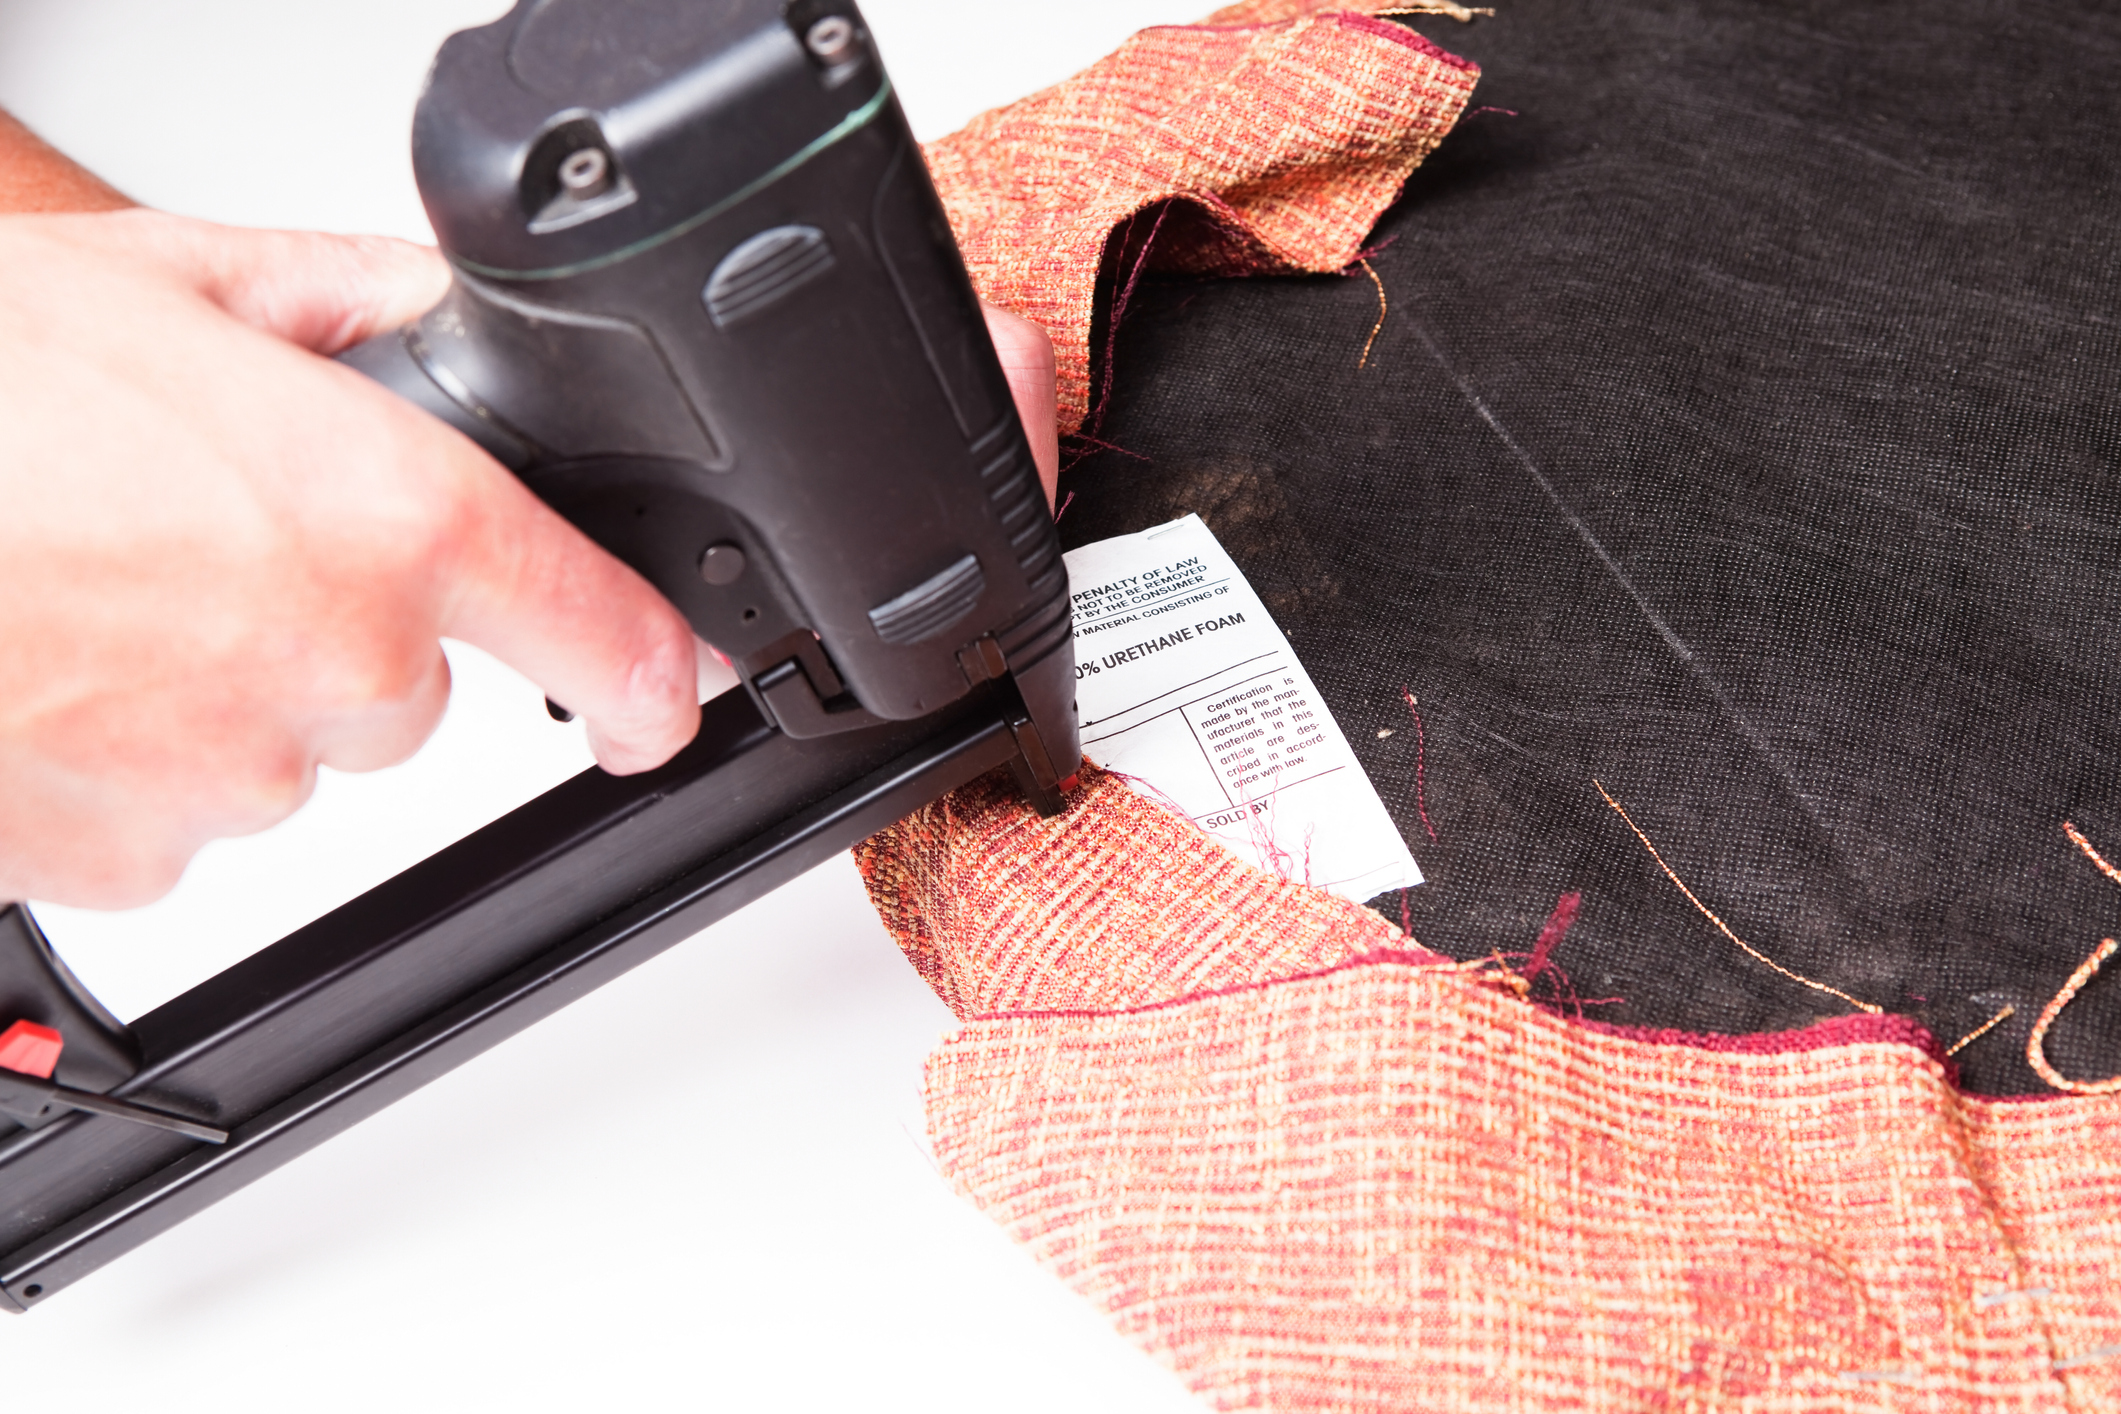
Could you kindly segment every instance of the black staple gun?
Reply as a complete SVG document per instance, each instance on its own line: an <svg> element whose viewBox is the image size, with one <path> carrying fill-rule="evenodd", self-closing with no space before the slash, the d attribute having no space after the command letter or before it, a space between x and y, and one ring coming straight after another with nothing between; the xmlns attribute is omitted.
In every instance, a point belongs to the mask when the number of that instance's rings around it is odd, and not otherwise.
<svg viewBox="0 0 2121 1414"><path fill-rule="evenodd" d="M1050 814L1080 759L1067 576L1028 446L945 217L860 15L846 0L522 0L510 15L445 43L416 111L413 145L420 190L457 280L444 302L413 325L348 352L346 361L470 436L587 533L645 575L737 666L743 686L705 704L699 737L665 768L623 780L590 770L132 1023L119 1024L66 972L23 908L0 913L0 1307L22 1309L956 785L1008 765L1033 806Z"/></svg>

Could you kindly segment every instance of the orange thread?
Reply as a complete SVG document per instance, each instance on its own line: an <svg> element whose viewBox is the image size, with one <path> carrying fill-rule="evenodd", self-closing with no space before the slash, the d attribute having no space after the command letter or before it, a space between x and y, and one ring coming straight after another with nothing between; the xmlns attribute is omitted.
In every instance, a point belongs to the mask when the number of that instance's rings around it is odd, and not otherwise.
<svg viewBox="0 0 2121 1414"><path fill-rule="evenodd" d="M1385 289L1380 278L1366 258L1356 261L1375 285L1379 300L1379 313L1358 362L1358 369L1365 368L1372 349L1385 321L1389 308Z"/></svg>
<svg viewBox="0 0 2121 1414"><path fill-rule="evenodd" d="M1981 1025L1961 1038L1944 1052L1945 1057L1951 1057L1986 1034L2003 1021L2015 1014L2016 1009L2015 1005L2006 1005L1997 1013Z"/></svg>
<svg viewBox="0 0 2121 1414"><path fill-rule="evenodd" d="M1380 16L1442 15L1465 23L1477 16L1492 17L1495 12L1492 8L1468 7L1455 3L1451 0L1431 0L1426 4L1402 6L1369 13Z"/></svg>
<svg viewBox="0 0 2121 1414"><path fill-rule="evenodd" d="M2088 840L2070 821L2064 821L2062 827L2065 833L2106 877L2117 884L2121 884L2121 869L2107 861Z"/></svg>
<svg viewBox="0 0 2121 1414"><path fill-rule="evenodd" d="M1528 996L1530 989L1530 981L1515 971L1497 948L1492 951L1490 958L1480 959L1468 966L1476 969L1483 968L1487 962L1492 961L1498 970L1495 980L1521 998Z"/></svg>
<svg viewBox="0 0 2121 1414"><path fill-rule="evenodd" d="M2106 938L2074 973L2038 1017L2028 1037L2026 1056L2031 1068L2053 1089L2068 1093L2086 1095L2121 1092L2121 1075L2094 1082L2078 1082L2061 1075L2044 1056L2044 1043L2047 1032L2071 1000L2096 976L2106 960L2121 948L2113 938ZM2121 870L2105 859L2072 822L2064 821L2061 827L2074 844L2109 880L2121 885Z"/></svg>
<svg viewBox="0 0 2121 1414"><path fill-rule="evenodd" d="M2037 1074L2054 1089L2078 1095L2095 1095L2121 1091L2121 1075L2094 1082L2078 1082L2063 1076L2049 1063L2044 1054L2044 1042L2047 1031L2066 1006L2097 973L2105 961L2121 948L2113 938L2105 938L2093 953L2072 975L2064 986L2048 1004L2036 1021L2029 1036L2026 1053L2028 1062Z"/></svg>
<svg viewBox="0 0 2121 1414"><path fill-rule="evenodd" d="M1635 823L1622 805L1593 777L1594 786L1605 800L1621 817L1661 869L1696 909L1726 937L1749 955L1774 971L1806 987L1838 998L1863 1012L1876 1015L1884 1012L1882 1007L1860 1000L1836 988L1804 976L1776 962L1738 936L1728 925L1702 902L1666 862L1645 833Z"/></svg>

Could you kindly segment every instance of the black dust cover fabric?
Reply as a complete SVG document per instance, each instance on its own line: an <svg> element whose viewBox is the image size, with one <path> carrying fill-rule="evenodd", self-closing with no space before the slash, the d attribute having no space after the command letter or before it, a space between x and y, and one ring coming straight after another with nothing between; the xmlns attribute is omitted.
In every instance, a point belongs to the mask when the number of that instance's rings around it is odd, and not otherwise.
<svg viewBox="0 0 2121 1414"><path fill-rule="evenodd" d="M1373 904L1432 948L1463 958L1529 950L1566 894L1581 902L1552 958L1590 1018L1728 1034L1794 1028L1850 1009L1742 952L1691 905L1593 783L1616 798L1701 901L1780 967L1924 1023L1947 1045L2010 1004L2017 1013L1956 1056L1963 1084L1992 1094L2043 1091L2022 1053L2032 1018L2104 935L2121 933L2121 898L2061 827L2121 858L2121 557L2120 221L2121 11L2084 4L1571 3L1507 0L1493 19L1409 21L1484 70L1471 110L1377 227L1367 272L1307 279L1144 279L1116 321L1111 399L1063 478L1062 539L1072 547L1197 510L1248 573L1319 682L1429 879ZM2098 978L2055 1026L2046 1053L2065 1074L2089 1080L2121 1072L2121 976Z"/></svg>

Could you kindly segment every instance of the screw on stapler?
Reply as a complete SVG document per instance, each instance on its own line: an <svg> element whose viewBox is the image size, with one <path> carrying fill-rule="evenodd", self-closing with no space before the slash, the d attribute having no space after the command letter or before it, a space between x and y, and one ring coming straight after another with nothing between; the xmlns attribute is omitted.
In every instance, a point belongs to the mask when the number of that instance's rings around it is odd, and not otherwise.
<svg viewBox="0 0 2121 1414"><path fill-rule="evenodd" d="M842 0L741 0L717 6L548 0L452 38L441 51L415 117L414 160L423 198L457 280L444 301L412 326L351 351L345 360L471 436L556 509L654 583L735 666L762 715L801 739L926 718L977 691L1017 696L1018 778L1041 810L1059 809L1058 784L1079 761L1066 572L1026 439L946 220L858 9Z"/></svg>

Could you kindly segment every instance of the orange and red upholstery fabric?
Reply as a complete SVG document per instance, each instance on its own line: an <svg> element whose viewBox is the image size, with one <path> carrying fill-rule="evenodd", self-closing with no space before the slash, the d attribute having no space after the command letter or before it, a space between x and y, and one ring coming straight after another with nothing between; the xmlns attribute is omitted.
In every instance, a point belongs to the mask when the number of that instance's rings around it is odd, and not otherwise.
<svg viewBox="0 0 2121 1414"><path fill-rule="evenodd" d="M1928 1035L1906 1019L1862 1015L1776 1035L1716 1037L1601 1027L1534 1005L1501 963L1446 959L1372 911L1252 868L1113 777L1088 769L1062 817L1039 820L995 777L953 794L871 839L856 853L874 903L913 963L964 1023L930 1058L925 1089L934 1155L950 1182L1218 1409L1501 1411L1687 1409L2094 1410L2121 1407L2121 1109L2111 1097L2006 1101L1962 1093ZM981 119L927 152L981 294L1044 323L1061 349L1063 429L1076 428L1095 403L1091 331L1116 229L1173 196L1187 203L1159 263L1195 271L1337 270L1356 258L1372 223L1467 104L1476 70L1386 20L1286 3L1236 7L1199 26L1148 31L1078 78Z"/></svg>

